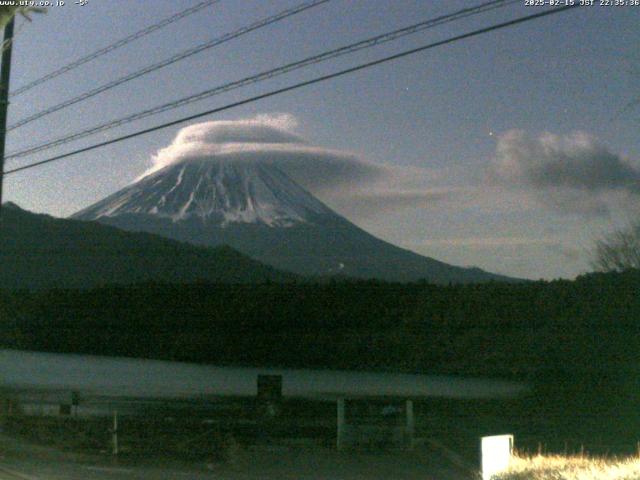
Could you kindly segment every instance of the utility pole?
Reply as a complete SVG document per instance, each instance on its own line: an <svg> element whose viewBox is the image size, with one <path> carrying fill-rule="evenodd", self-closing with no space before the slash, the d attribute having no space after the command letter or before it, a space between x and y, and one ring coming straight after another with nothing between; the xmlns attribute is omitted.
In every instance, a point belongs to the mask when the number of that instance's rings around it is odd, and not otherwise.
<svg viewBox="0 0 640 480"><path fill-rule="evenodd" d="M9 101L9 86L11 62L12 48L15 16L4 26L4 39L2 45L2 52L0 69L0 220L2 211L2 201L4 170L5 149L7 120L7 116Z"/></svg>

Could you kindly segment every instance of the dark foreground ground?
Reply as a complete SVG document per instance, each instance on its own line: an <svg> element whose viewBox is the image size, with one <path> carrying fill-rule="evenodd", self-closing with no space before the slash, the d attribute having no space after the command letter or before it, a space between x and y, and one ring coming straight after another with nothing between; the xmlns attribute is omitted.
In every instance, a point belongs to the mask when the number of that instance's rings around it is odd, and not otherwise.
<svg viewBox="0 0 640 480"><path fill-rule="evenodd" d="M338 452L331 448L311 446L270 446L248 447L237 452L232 460L214 463L181 461L174 459L152 459L114 458L107 455L85 454L61 451L50 447L38 446L2 434L0 438L0 480L107 480L116 479L135 480L214 479L218 480L263 479L267 480L298 479L343 479L348 480L363 479L421 479L448 480L473 478L472 474L453 456L427 444L418 446L413 452L390 451L374 452L353 451L347 452Z"/></svg>

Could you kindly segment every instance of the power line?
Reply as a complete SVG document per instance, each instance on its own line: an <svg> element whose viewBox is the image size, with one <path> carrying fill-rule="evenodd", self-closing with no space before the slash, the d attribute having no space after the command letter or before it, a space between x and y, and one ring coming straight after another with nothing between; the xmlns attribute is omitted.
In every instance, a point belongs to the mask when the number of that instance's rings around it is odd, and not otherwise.
<svg viewBox="0 0 640 480"><path fill-rule="evenodd" d="M249 77L217 87L122 118L99 125L74 134L63 137L10 154L7 158L16 158L34 154L46 150L141 119L170 110L251 84L278 76L307 66L388 42L410 34L469 16L481 13L517 2L519 0L494 0L474 7L466 8L453 13L425 21L333 50L295 62Z"/></svg>
<svg viewBox="0 0 640 480"><path fill-rule="evenodd" d="M119 40L105 47L91 53L48 74L41 77L11 92L12 97L17 96L37 86L72 70L101 56L111 52L136 40L176 22L209 6L220 2L222 0L207 0L199 3L194 6L177 13L155 24L149 26L141 30Z"/></svg>
<svg viewBox="0 0 640 480"><path fill-rule="evenodd" d="M112 81L25 118L8 127L7 131L11 131L48 115L95 96L116 87L177 62L251 32L275 23L302 12L328 2L331 0L313 0L301 4L295 7L287 9L269 17L257 21L251 24L192 48L186 50L166 59Z"/></svg>
<svg viewBox="0 0 640 480"><path fill-rule="evenodd" d="M11 159L27 156L127 124L141 119L167 111L242 87L279 76L286 73L348 54L395 40L399 38L447 23L515 3L520 0L493 0L488 2L424 21L332 50L291 63L248 77L219 86L164 104L69 135L52 140L39 145L32 146L20 151L10 153L6 158Z"/></svg>
<svg viewBox="0 0 640 480"><path fill-rule="evenodd" d="M559 13L578 7L579 3L561 7L557 7L534 14L528 15L463 34L402 52L373 61L362 64L319 77L265 93L203 112L185 117L153 127L145 129L110 140L79 149L26 165L9 170L4 174L6 175L26 170L50 163L82 153L127 140L209 115L214 114L298 89L359 71L391 61L441 46L529 21Z"/></svg>

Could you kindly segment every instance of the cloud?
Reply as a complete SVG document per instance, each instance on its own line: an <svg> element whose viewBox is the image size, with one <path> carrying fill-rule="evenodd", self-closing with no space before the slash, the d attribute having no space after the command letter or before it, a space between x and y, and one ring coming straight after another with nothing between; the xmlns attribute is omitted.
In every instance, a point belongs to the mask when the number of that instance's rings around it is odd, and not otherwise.
<svg viewBox="0 0 640 480"><path fill-rule="evenodd" d="M431 188L409 190L376 188L371 190L353 192L345 198L336 200L341 206L341 210L347 214L356 215L360 217L369 217L409 208L429 209L442 206L443 203L453 200L458 200L464 192L461 188L449 187Z"/></svg>
<svg viewBox="0 0 640 480"><path fill-rule="evenodd" d="M366 161L354 153L314 146L295 132L299 122L293 116L286 114L274 115L260 115L249 119L217 121L212 121L191 125L179 131L171 145L158 151L152 158L152 165L142 176L148 175L170 165L188 160L223 159L230 161L268 162L275 165L301 185L333 206L344 207L355 216L365 216L403 208L425 206L446 197L446 193L422 189L407 190L403 179L415 179L427 175L427 170L381 165Z"/></svg>
<svg viewBox="0 0 640 480"><path fill-rule="evenodd" d="M625 208L632 204L637 204L640 193L640 168L597 142L592 136L580 132L564 136L546 133L534 138L520 130L512 130L499 137L495 157L489 169L487 180L492 184L521 189L534 193L539 201L557 211L592 216L607 216L614 206Z"/></svg>
<svg viewBox="0 0 640 480"><path fill-rule="evenodd" d="M231 121L211 121L192 125L180 130L171 145L158 151L152 159L152 166L142 175L145 176L172 164L188 160L205 159L225 159L229 161L253 161L273 163L298 182L310 190L318 190L329 189L360 182L366 183L380 179L388 172L386 167L367 162L352 153L312 146L293 131L298 124L295 118L290 115L283 115L262 115L247 119Z"/></svg>
<svg viewBox="0 0 640 480"><path fill-rule="evenodd" d="M438 238L423 241L414 245L425 246L462 246L481 249L486 248L490 248L506 246L544 246L549 245L554 246L559 244L559 240L554 238L540 237L532 238L519 236L511 237L469 237L447 238Z"/></svg>
<svg viewBox="0 0 640 480"><path fill-rule="evenodd" d="M202 145L249 144L290 143L305 143L303 139L292 132L299 125L294 116L286 114L279 115L260 115L250 119L231 121L212 121L194 124L180 130L171 147L197 144Z"/></svg>

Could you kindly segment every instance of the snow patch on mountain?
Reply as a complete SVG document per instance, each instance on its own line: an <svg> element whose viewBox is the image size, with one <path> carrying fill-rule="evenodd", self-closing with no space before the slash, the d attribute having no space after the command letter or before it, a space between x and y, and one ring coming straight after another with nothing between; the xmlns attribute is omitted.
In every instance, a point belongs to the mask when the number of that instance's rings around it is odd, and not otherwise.
<svg viewBox="0 0 640 480"><path fill-rule="evenodd" d="M73 216L78 219L91 220L128 214L144 214L170 219L175 222L195 218L224 227L232 223L257 223L273 227L288 227L300 222L309 222L317 215L335 215L330 209L293 181L276 166L267 162L245 161L214 157L206 159L193 159L170 165L144 178Z"/></svg>

